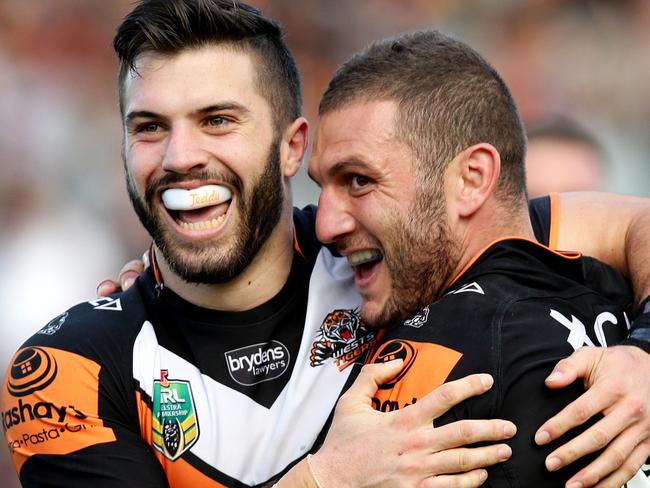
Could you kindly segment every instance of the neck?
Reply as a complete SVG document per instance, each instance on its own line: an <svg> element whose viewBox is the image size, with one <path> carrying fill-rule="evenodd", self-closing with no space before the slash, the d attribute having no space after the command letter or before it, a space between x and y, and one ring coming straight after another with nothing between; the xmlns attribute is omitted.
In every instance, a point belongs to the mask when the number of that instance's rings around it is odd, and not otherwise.
<svg viewBox="0 0 650 488"><path fill-rule="evenodd" d="M276 228L250 264L240 275L225 283L211 284L190 283L184 280L174 273L160 252L156 253L158 266L165 285L178 295L192 304L206 308L227 311L241 311L248 310L264 303L269 300L279 292L287 281L291 268L293 256L293 224L291 211L287 217L286 211Z"/></svg>
<svg viewBox="0 0 650 488"><path fill-rule="evenodd" d="M536 241L530 220L527 205L522 205L517 211L492 201L492 205L486 205L465 221L461 221L458 226L460 230L456 233L454 238L458 244L458 261L444 288L450 286L465 269L489 246L495 241L510 237L518 237Z"/></svg>

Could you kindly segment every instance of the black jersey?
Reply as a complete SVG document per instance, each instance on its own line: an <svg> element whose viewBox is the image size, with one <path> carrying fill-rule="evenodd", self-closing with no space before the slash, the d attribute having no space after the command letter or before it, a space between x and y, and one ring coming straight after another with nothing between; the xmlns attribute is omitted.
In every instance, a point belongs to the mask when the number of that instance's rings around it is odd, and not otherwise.
<svg viewBox="0 0 650 488"><path fill-rule="evenodd" d="M316 242L314 230L314 207L294 212L294 258L289 280L276 297L249 311L233 313L202 309L182 300L156 278L155 267L147 271L130 291L84 302L55 318L24 344L13 359L2 389L2 417L5 436L23 485L29 487L185 487L256 486L277 478L317 445L337 399L354 378L359 364L376 339L376 333L362 324L358 312L361 301L355 289L353 273L345 260ZM533 227L550 238L553 218L551 199L542 199L533 204Z"/></svg>
<svg viewBox="0 0 650 488"><path fill-rule="evenodd" d="M270 482L311 451L317 442L340 394L353 379L360 365L355 363L370 346L376 333L363 327L358 315L359 297L354 291L353 275L346 263L315 243L313 208L295 212L295 251L290 276L281 291L268 302L245 312L227 312L204 309L184 301L158 279L155 265L146 271L129 291L84 302L57 317L26 342L13 359L3 387L2 416L5 436L23 486L32 487L187 487L254 486Z"/></svg>
<svg viewBox="0 0 650 488"><path fill-rule="evenodd" d="M533 443L534 434L540 425L583 392L580 384L557 390L548 389L543 382L557 362L582 346L605 346L618 342L626 336L630 325L625 310L631 299L631 294L618 292L605 296L594 291L585 276L600 276L612 290L626 290L626 283L615 273L601 270L594 275L591 268L602 268L598 263L575 254L560 254L527 240L511 239L497 242L484 251L456 280L443 297L408 320L387 330L369 361L380 362L396 358L405 359L404 369L391 383L381 386L373 400L373 407L383 411L404 408L441 384L474 373L489 373L496 379L493 388L485 394L456 406L435 423L443 424L462 419L504 418L515 422L519 431L510 442L513 453L511 459L490 469L486 485L496 487L562 487L570 476L593 459L589 457L579 460L566 470L550 473L544 467L545 457L561 444L557 442L541 447Z"/></svg>

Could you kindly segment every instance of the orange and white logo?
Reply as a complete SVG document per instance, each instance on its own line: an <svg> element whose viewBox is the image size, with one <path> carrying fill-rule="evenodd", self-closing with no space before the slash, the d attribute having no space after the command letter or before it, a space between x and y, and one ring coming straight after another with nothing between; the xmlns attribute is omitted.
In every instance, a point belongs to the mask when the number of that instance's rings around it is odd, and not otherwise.
<svg viewBox="0 0 650 488"><path fill-rule="evenodd" d="M373 409L383 411L390 411L402 408L415 402L434 389L444 383L453 369L462 357L461 353L452 349L436 344L411 341L400 339L393 339L381 344L371 358L369 363L381 363L396 359L404 359L404 365L399 374L392 380L379 388L372 400Z"/></svg>

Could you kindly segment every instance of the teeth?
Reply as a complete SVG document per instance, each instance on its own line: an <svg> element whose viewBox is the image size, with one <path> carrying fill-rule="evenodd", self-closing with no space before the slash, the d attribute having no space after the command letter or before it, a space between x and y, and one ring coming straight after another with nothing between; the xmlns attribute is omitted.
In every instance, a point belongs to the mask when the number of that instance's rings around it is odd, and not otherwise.
<svg viewBox="0 0 650 488"><path fill-rule="evenodd" d="M196 231L207 230L218 227L225 219L225 215L222 215L209 221L191 222L186 222L177 220L177 222L183 229L192 231Z"/></svg>
<svg viewBox="0 0 650 488"><path fill-rule="evenodd" d="M162 199L166 208L170 210L191 210L219 204L230 200L232 195L228 188L220 185L206 185L189 190L176 188L165 190L162 194Z"/></svg>
<svg viewBox="0 0 650 488"><path fill-rule="evenodd" d="M375 261L381 259L382 255L379 250L373 249L375 250L365 250L356 252L351 254L347 256L348 263L352 266L357 266L368 262Z"/></svg>

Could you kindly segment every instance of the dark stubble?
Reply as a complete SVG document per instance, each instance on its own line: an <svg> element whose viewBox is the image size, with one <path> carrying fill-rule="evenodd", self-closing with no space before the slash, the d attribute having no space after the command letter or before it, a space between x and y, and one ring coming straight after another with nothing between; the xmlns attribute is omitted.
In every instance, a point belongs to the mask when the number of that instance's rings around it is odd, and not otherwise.
<svg viewBox="0 0 650 488"><path fill-rule="evenodd" d="M452 238L447 219L442 183L438 182L432 190L419 190L406 218L396 212L389 214L386 228L390 230L383 242L384 262L388 269L391 282L391 293L382 310L374 317L363 317L373 326L384 327L411 317L419 311L439 298L458 261L457 251Z"/></svg>
<svg viewBox="0 0 650 488"><path fill-rule="evenodd" d="M153 239L155 244L174 273L189 283L214 284L228 282L240 274L249 266L280 220L284 199L280 166L279 145L280 140L277 138L270 146L264 170L249 191L244 191L242 183L238 176L229 172L224 174L206 170L184 174L170 173L154 181L148 182L144 199L139 195L135 183L127 172L127 189L132 205L141 222ZM241 219L232 244L226 247L223 243L181 241L170 232L162 214L164 210L160 201L158 189L162 186L190 180L195 181L212 181L216 179L228 183L239 195L238 208Z"/></svg>

